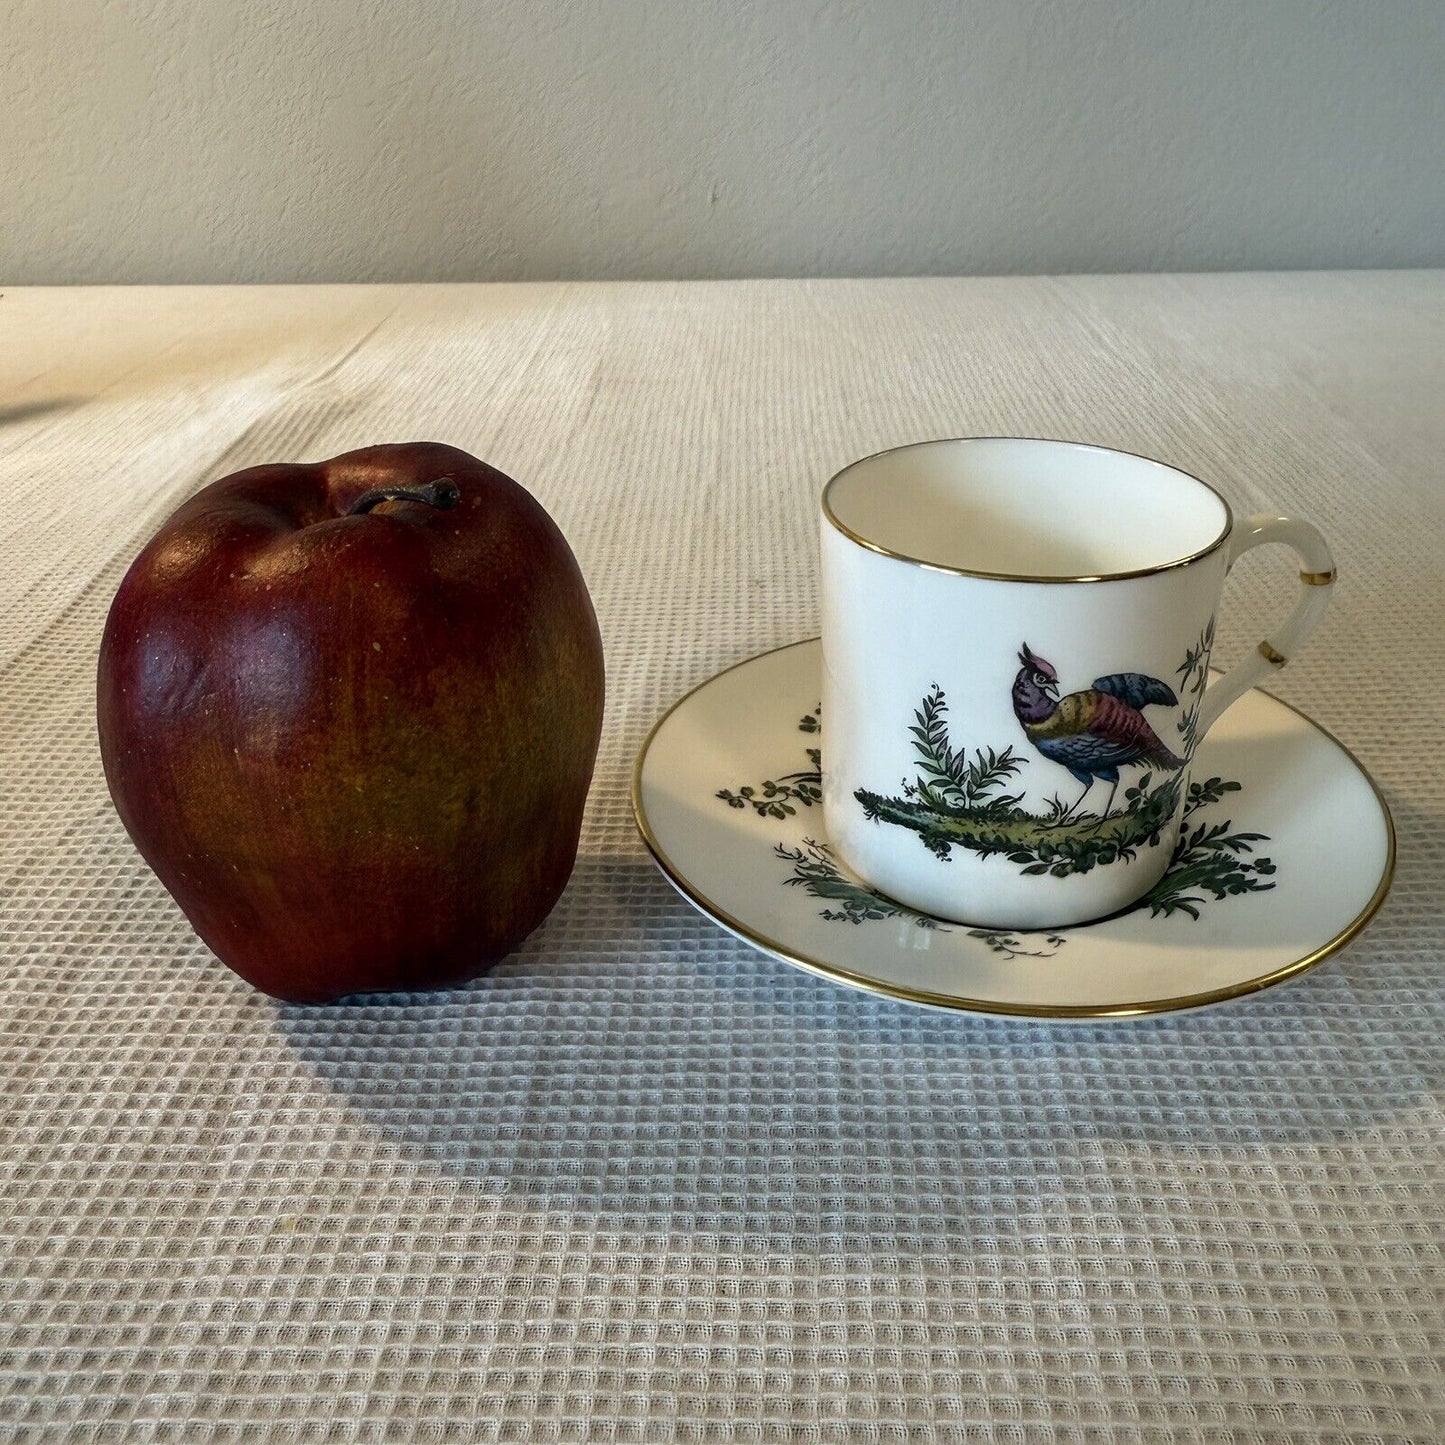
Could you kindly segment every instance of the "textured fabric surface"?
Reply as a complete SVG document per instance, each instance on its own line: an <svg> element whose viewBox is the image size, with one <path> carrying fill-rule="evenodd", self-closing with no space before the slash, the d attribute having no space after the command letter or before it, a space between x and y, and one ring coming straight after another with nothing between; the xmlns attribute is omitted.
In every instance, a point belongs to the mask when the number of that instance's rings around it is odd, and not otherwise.
<svg viewBox="0 0 1445 1445"><path fill-rule="evenodd" d="M0 1437L7 1440L1432 1441L1445 1437L1445 1169L1442 1097L1445 672L1445 275L1394 274L518 287L9 291L0 296L0 1247ZM1153 453L1206 476L1243 512L1272 507L1310 515L1332 536L1343 575L1332 615L1277 689L1351 744L1391 798L1401 839L1395 892L1363 938L1300 982L1224 1009L1119 1026L968 1019L854 994L768 961L694 913L656 873L634 833L626 794L632 757L659 710L724 664L816 631L815 493L842 462L907 439L973 433L1057 434ZM131 557L172 507L200 483L242 466L415 437L451 441L500 465L534 490L570 537L594 594L609 653L609 715L576 876L550 921L495 975L466 989L309 1009L251 992L212 958L129 844L108 802L93 734L93 663L107 605ZM1218 656L1233 657L1292 596L1292 566L1256 552L1231 584Z"/></svg>

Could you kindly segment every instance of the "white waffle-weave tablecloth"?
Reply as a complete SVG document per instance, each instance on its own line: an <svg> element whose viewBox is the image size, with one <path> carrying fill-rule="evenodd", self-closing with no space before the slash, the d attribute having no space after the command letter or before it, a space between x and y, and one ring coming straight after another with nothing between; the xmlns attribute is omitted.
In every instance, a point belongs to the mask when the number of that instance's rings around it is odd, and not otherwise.
<svg viewBox="0 0 1445 1445"><path fill-rule="evenodd" d="M1445 462L1445 272L1325 275L444 287L7 290L0 298L0 1437L7 1440L622 1441L1434 1441L1445 1438L1445 1045ZM626 801L631 759L656 713L717 668L816 630L815 493L842 462L905 440L971 433L1069 436L1163 456L1217 483L1240 513L1274 507L1314 517L1332 538L1343 574L1332 616L1278 690L1351 744L1391 798L1401 842L1395 893L1365 937L1298 983L1220 1010L1121 1025L1049 1024L943 1015L844 991L759 956L690 910L646 859ZM607 725L577 871L560 907L511 962L468 989L307 1009L255 994L212 959L130 846L108 802L93 733L97 640L112 592L144 538L197 485L242 466L403 439L443 439L491 460L533 489L567 533L592 588L609 653ZM1291 568L1256 554L1233 582L1218 655L1249 646L1292 595Z"/></svg>

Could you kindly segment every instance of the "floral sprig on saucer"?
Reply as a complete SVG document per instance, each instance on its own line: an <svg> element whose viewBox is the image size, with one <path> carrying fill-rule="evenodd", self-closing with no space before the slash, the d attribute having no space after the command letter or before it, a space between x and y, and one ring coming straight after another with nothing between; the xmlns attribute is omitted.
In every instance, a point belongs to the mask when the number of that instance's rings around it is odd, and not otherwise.
<svg viewBox="0 0 1445 1445"><path fill-rule="evenodd" d="M840 905L823 909L819 916L827 921L858 924L889 918L904 918L923 930L952 932L947 925L929 915L920 914L844 876L826 844L807 837L800 847L790 848L782 844L775 845L774 853L793 867L784 885L801 887L811 896ZM1008 959L1025 957L1048 958L1068 940L1056 933L1034 935L1005 930L970 929L967 936L981 940L992 951ZM1041 941L1041 946L1030 946L1025 940Z"/></svg>
<svg viewBox="0 0 1445 1445"><path fill-rule="evenodd" d="M1025 957L1040 958L1052 957L1068 940L1065 936L1055 933L1042 934L1025 931L1017 932L1002 930L972 929L967 936L983 941L991 951L1009 960ZM1035 942L1042 940L1042 945L1032 947L1025 943L1025 939Z"/></svg>
<svg viewBox="0 0 1445 1445"><path fill-rule="evenodd" d="M894 917L907 919L921 929L950 931L935 919L918 913L846 877L840 870L827 845L811 838L804 838L800 847L790 848L782 844L775 845L774 853L792 865L792 871L784 881L785 886L801 886L809 895L839 905L821 911L819 916L828 921L857 924Z"/></svg>
<svg viewBox="0 0 1445 1445"><path fill-rule="evenodd" d="M783 774L776 778L763 780L758 786L744 785L735 792L726 788L720 789L715 796L737 810L751 806L759 816L779 818L796 815L798 807L810 808L821 801L821 750L815 747L805 750L811 765L809 770ZM820 704L812 713L804 715L798 725L798 731L806 733L820 732Z"/></svg>

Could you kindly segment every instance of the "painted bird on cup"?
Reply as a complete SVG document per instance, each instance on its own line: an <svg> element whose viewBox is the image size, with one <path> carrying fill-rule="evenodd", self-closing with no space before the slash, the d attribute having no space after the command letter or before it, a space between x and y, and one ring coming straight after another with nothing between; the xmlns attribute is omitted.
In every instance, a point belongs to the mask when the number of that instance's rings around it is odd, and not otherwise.
<svg viewBox="0 0 1445 1445"><path fill-rule="evenodd" d="M1024 645L1018 656L1022 665L1012 687L1013 710L1030 742L1046 758L1066 768L1083 787L1083 792L1057 819L1066 822L1082 804L1097 779L1111 784L1109 799L1099 821L1107 817L1117 791L1120 768L1144 763L1169 771L1183 768L1185 760L1175 755L1159 738L1141 711L1148 705L1177 706L1175 691L1158 679L1141 673L1125 672L1098 677L1091 687L1060 697L1056 669Z"/></svg>

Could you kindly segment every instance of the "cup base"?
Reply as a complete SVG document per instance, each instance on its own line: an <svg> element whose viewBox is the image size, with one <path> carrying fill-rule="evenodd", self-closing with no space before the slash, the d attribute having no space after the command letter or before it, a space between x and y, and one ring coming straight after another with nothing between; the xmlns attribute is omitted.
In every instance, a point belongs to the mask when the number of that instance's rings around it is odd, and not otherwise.
<svg viewBox="0 0 1445 1445"><path fill-rule="evenodd" d="M1167 872L1179 834L1177 820L1156 846L1139 856L1061 878L1022 875L1019 866L1000 856L959 865L934 863L924 879L898 865L896 853L873 861L850 846L854 840L847 824L834 830L834 814L824 803L829 835L835 859L864 886L908 910L947 923L979 928L1037 931L1091 924L1135 909ZM965 866L973 876L967 880L947 876L949 867L960 873ZM1117 871L1117 877L1100 876Z"/></svg>

